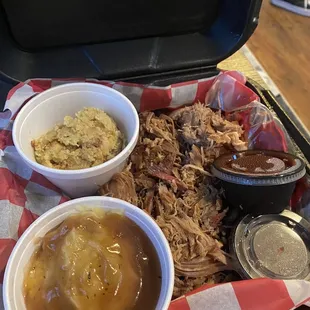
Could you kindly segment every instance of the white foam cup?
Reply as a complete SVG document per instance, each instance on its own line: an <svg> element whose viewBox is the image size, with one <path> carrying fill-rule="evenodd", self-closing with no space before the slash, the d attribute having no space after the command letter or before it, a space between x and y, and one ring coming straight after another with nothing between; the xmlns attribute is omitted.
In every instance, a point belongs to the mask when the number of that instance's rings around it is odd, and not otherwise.
<svg viewBox="0 0 310 310"><path fill-rule="evenodd" d="M129 156L136 145L139 133L139 118L136 110L132 103L123 95L115 90L98 84L90 83L71 83L52 88L32 98L21 110L18 114L14 122L13 129L13 140L16 148L23 161L31 168L44 176L68 195L73 198L80 197L93 194L97 191L99 186L109 181L115 173L120 172L124 167ZM125 135L127 143L126 147L116 156L110 160L97 166L89 168L77 170L62 170L46 167L36 162L34 155L34 151L31 145L32 140L38 138L50 130L57 124L62 124L65 116L73 116L85 107L95 107L103 110L115 120L119 128Z"/></svg>
<svg viewBox="0 0 310 310"><path fill-rule="evenodd" d="M119 199L107 197L94 196L90 197L81 198L69 201L49 210L35 221L24 233L18 241L11 254L5 271L3 287L3 292L4 306L5 310L26 310L23 294L23 282L28 262L38 245L38 238L43 237L49 231L54 228L66 219L70 215L79 213L89 208L101 208L108 211L123 211L125 216L133 221L146 233L153 245L158 255L161 268L162 282L160 294L156 308L156 310L164 310L168 309L172 295L174 283L174 268L172 256L167 240L159 227L151 217L139 208Z"/></svg>

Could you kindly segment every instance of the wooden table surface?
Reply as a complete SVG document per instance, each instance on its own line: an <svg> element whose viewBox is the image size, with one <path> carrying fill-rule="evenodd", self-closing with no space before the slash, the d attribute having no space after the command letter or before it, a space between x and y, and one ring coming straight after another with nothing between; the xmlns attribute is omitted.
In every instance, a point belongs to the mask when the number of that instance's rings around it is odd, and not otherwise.
<svg viewBox="0 0 310 310"><path fill-rule="evenodd" d="M260 14L259 25L256 31L250 39L247 45L284 96L306 127L310 130L310 18L297 15L274 6L270 4L269 0L264 0Z"/></svg>

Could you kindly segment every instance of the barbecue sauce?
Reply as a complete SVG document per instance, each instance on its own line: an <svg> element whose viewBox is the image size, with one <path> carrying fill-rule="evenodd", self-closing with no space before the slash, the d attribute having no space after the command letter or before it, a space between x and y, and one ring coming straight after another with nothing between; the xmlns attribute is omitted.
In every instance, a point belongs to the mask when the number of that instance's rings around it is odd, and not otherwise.
<svg viewBox="0 0 310 310"><path fill-rule="evenodd" d="M237 157L229 155L224 156L218 160L217 164L221 169L235 173L243 174L248 175L276 175L286 171L293 167L295 163L288 154L287 158L286 156L277 154L267 155L258 151L250 151L246 153L239 153Z"/></svg>

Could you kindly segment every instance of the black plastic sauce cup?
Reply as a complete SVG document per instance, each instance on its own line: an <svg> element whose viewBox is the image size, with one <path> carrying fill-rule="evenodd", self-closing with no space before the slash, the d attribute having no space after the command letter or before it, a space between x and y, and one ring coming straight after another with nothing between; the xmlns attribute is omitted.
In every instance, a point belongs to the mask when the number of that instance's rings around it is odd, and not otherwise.
<svg viewBox="0 0 310 310"><path fill-rule="evenodd" d="M226 154L221 156L215 160L211 168L213 175L221 180L221 184L224 191L224 197L227 203L234 207L242 209L244 213L256 215L265 214L273 214L282 212L285 208L289 207L289 203L297 181L305 175L306 171L304 162L294 155L276 151L254 150L239 152L231 154ZM278 164L278 170L274 167Z"/></svg>

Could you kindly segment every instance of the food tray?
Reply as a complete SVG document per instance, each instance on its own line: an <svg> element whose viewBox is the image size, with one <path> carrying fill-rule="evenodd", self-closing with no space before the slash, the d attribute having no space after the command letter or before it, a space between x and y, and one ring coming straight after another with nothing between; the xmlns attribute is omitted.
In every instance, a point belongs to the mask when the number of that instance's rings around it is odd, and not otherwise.
<svg viewBox="0 0 310 310"><path fill-rule="evenodd" d="M0 176L4 185L0 202L3 204L1 217L3 222L3 228L0 242L1 248L0 262L1 272L3 272L6 260L17 239L29 224L40 214L45 211L40 207L50 208L66 200L66 197L43 177L21 165L11 140L11 123L9 119L6 128L0 132L0 146L5 160L1 162L1 171ZM204 309L207 302L209 309L261 309L280 310L290 309L309 302L310 283L302 281L288 281L263 279L257 280L234 282L210 287L206 285L171 303L170 309L186 309L197 310ZM116 82L89 80L88 81L109 86L120 91L130 98L140 110L163 108L175 108L201 100L203 103L206 93L214 83L215 77L185 82L162 88L156 86L150 87L124 82L114 83ZM17 86L9 93L6 107L11 110L13 116L25 101L37 93L54 86L68 82L61 80L42 79L40 80L30 80ZM237 72L228 72L227 75L235 78L234 90L247 92L246 101L258 100L257 94L244 89L245 78ZM284 135L283 138L288 149L295 152L301 151L290 144L288 136ZM273 128L285 130L279 122L275 120Z"/></svg>

